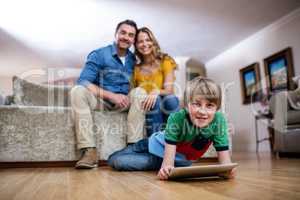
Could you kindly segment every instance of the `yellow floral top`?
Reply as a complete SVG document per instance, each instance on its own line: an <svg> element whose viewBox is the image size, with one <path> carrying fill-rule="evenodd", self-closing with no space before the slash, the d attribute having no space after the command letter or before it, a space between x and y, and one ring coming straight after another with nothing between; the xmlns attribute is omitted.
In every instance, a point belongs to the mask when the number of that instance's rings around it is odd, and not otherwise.
<svg viewBox="0 0 300 200"><path fill-rule="evenodd" d="M147 93L149 93L154 89L163 89L164 79L165 81L166 76L170 73L175 69L177 65L173 58L169 57L170 56L165 56L161 62L160 67L153 72L152 74L145 74L141 72L141 68L137 66L135 67L133 75L133 86L136 87L141 87L146 90Z"/></svg>

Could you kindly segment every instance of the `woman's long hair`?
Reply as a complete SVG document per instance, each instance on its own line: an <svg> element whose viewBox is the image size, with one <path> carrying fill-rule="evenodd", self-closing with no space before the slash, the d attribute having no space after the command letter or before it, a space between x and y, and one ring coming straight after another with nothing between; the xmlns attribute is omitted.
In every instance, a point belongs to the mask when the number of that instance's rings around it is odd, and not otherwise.
<svg viewBox="0 0 300 200"><path fill-rule="evenodd" d="M160 46L157 41L154 35L150 29L146 27L143 27L139 29L138 28L137 35L142 32L147 34L152 42L153 42L153 50L152 52L153 62L160 61L166 56L167 56L167 54L162 52ZM135 42L135 55L137 56L138 60L138 64L143 64L144 62L143 55L138 51L136 45L137 47L137 39Z"/></svg>

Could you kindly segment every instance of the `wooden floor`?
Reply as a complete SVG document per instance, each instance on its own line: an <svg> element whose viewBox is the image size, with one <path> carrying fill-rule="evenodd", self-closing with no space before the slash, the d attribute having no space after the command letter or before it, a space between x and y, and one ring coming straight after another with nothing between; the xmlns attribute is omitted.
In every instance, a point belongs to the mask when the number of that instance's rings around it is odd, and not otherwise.
<svg viewBox="0 0 300 200"><path fill-rule="evenodd" d="M39 200L54 199L63 200L88 199L86 200L103 199L129 199L144 199L163 200L168 199L172 200L181 199L187 200L194 199L214 200L225 199L247 199L252 200L257 199L270 200L276 199L281 200L300 199L300 159L271 159L269 155L264 155L258 158L253 154L240 154L234 156L234 161L239 163L237 178L233 180L226 180L215 178L209 178L176 182L172 181L159 181L156 177L156 172L117 172L112 170L108 167L103 167L93 170L76 170L72 168L40 168L6 169L0 169L0 200L21 199Z"/></svg>

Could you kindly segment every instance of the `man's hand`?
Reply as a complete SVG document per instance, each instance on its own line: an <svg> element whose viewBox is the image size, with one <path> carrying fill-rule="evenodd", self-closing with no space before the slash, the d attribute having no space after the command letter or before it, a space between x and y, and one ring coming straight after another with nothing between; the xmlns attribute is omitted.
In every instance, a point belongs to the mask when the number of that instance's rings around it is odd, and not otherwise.
<svg viewBox="0 0 300 200"><path fill-rule="evenodd" d="M130 100L128 96L121 94L113 94L110 99L110 100L120 108L128 108L130 105Z"/></svg>
<svg viewBox="0 0 300 200"><path fill-rule="evenodd" d="M89 91L91 91L94 95L94 96L98 98L110 100L113 103L119 108L123 109L124 108L128 108L130 105L130 100L128 96L121 94L112 93L112 92L105 90L100 87L93 84L89 84L87 87Z"/></svg>
<svg viewBox="0 0 300 200"><path fill-rule="evenodd" d="M157 177L158 175L159 179L163 180L167 180L169 176L171 171L174 167L175 166L169 165L165 166L162 166L159 171Z"/></svg>

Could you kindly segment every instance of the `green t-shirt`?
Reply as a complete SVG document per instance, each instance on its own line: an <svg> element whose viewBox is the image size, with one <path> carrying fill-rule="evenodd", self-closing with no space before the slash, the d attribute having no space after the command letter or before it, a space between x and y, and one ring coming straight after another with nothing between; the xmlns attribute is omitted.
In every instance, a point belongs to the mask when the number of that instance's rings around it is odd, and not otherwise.
<svg viewBox="0 0 300 200"><path fill-rule="evenodd" d="M169 144L177 144L177 151L186 155L188 159L196 159L202 156L211 144L212 142L217 152L220 151L228 150L228 144L227 123L225 118L221 112L216 112L213 120L207 127L203 128L199 128L194 125L193 124L186 109L183 109L175 113L172 113L168 119L167 125L165 131L165 142Z"/></svg>

